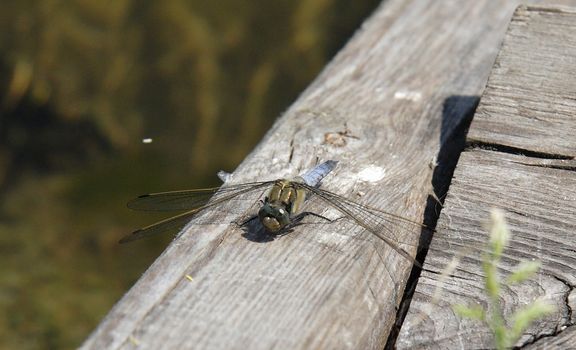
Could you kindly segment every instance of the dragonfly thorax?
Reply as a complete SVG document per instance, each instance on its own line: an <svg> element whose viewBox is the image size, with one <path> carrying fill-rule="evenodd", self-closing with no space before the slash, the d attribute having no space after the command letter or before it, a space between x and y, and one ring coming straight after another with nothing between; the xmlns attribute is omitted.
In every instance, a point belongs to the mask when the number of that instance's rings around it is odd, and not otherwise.
<svg viewBox="0 0 576 350"><path fill-rule="evenodd" d="M291 218L299 209L301 204L304 200L305 194L302 190L297 187L294 182L286 180L278 180L273 186L265 200L263 205L258 213L259 219L263 226L270 232L278 232L290 224Z"/></svg>

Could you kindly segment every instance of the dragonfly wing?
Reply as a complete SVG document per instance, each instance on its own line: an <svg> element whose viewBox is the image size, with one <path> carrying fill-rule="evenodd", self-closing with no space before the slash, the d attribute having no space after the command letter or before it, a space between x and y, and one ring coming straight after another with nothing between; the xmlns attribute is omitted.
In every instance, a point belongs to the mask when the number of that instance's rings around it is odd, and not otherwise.
<svg viewBox="0 0 576 350"><path fill-rule="evenodd" d="M306 187L306 189L316 195L331 201L339 202L346 206L351 208L352 211L366 212L375 217L379 221L394 224L398 222L402 222L415 227L431 229L424 224L415 221L371 206L359 203L342 196L329 191L317 188L310 188Z"/></svg>
<svg viewBox="0 0 576 350"><path fill-rule="evenodd" d="M408 224L412 227L417 227L424 228L425 226L413 221L384 211L360 204L344 197L331 192L303 184L298 184L327 204L336 209L347 218L363 229L371 233L380 239L402 256L418 266L421 266L412 255L399 246L402 244L415 245L402 239L403 233L407 231L400 229L404 224Z"/></svg>
<svg viewBox="0 0 576 350"><path fill-rule="evenodd" d="M137 240L160 233L172 230L180 229L186 225L192 218L197 212L197 210L193 210L161 221L156 223L137 230L128 235L124 236L118 243L126 243Z"/></svg>
<svg viewBox="0 0 576 350"><path fill-rule="evenodd" d="M170 230L179 229L186 225L190 220L200 213L206 212L208 208L220 209L219 207L226 205L241 195L245 195L270 185L275 181L269 181L263 182L231 186L215 193L214 194L211 188L209 193L213 193L213 197L201 201L197 199L195 203L200 203L200 205L186 212L137 230L126 236L121 239L119 243L125 243L143 238ZM129 203L138 203L141 207L152 208L159 205L159 209L168 207L173 208L182 203L190 203L182 196L186 193L194 197L199 191L208 191L206 190L192 190L190 191L178 191L177 200L171 201L169 199L173 192L168 192L151 195L149 200L136 201L140 198L147 198L145 197L140 197ZM214 215L210 215L211 222L216 224L221 223L222 215L217 211Z"/></svg>
<svg viewBox="0 0 576 350"><path fill-rule="evenodd" d="M236 185L211 188L176 191L165 192L142 195L128 202L127 205L130 209L144 211L168 211L189 210L201 207L208 203L210 199L214 198L214 200L221 197L234 197L239 194L273 184L272 180L267 182L248 183Z"/></svg>

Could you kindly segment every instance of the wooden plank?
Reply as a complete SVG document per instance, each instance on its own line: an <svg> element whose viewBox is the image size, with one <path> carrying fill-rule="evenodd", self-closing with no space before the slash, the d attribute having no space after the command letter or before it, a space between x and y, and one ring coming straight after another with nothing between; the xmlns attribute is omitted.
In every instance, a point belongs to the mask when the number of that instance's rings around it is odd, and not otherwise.
<svg viewBox="0 0 576 350"><path fill-rule="evenodd" d="M558 311L528 330L520 342L525 343L541 336L553 334L575 321L565 301L576 282L576 274L573 268L576 264L574 232L576 228L574 217L576 210L576 173L572 169L576 169L576 162L572 160L557 160L539 159L478 149L462 153L439 223L435 237L426 259L425 268L434 272L423 271L397 343L399 348L427 347L431 345L440 349L459 348L493 348L490 334L482 324L460 319L452 312L451 306L456 304L471 305L485 305L481 265L481 255L476 251L466 252L458 268L444 285L439 281L439 275L451 258L468 247L478 247L489 238L484 225L487 221L489 208L494 206L506 210L513 237L509 248L506 252L501 271L502 275L507 274L522 259L528 260L537 259L542 261L543 267L537 278L528 283L505 289L501 301L508 315L519 306L542 296L556 305ZM431 302L431 297L439 286L444 288L439 302Z"/></svg>
<svg viewBox="0 0 576 350"><path fill-rule="evenodd" d="M261 180L293 175L313 165L316 159L338 159L341 166L323 182L325 188L420 221L431 187L432 163L439 149L449 143L453 134L475 107L478 95L485 83L515 1L472 0L460 1L439 0L433 2L391 0L384 3L333 61L267 134L259 145L234 173L233 182ZM301 229L266 244L257 244L244 238L236 227L224 223L219 226L189 226L181 237L174 241L115 307L82 346L87 349L146 348L364 348L381 348L386 341L411 267L409 263L369 235L351 236L337 225ZM346 138L345 146L326 137L347 129L355 138ZM407 233L405 248L413 252L420 232ZM382 178L361 177L376 171Z"/></svg>
<svg viewBox="0 0 576 350"><path fill-rule="evenodd" d="M545 350L556 349L560 350L567 349L572 349L576 348L576 326L573 325L560 330L561 332L550 339L546 338L541 339L532 344L526 346L525 348L531 350L541 349Z"/></svg>
<svg viewBox="0 0 576 350"><path fill-rule="evenodd" d="M573 156L576 152L573 124L576 101L574 97L574 80L568 77L576 77L576 43L574 10L552 8L522 7L516 13L508 31L507 37L471 126L468 137L471 143L497 144L522 150L562 156Z"/></svg>
<svg viewBox="0 0 576 350"><path fill-rule="evenodd" d="M493 150L472 148L461 155L425 264L426 270L421 275L397 343L398 348L493 348L492 337L487 327L478 322L459 319L451 309L454 304L486 305L480 250L465 250L470 247L478 247L489 239L483 224L487 221L489 208L498 207L506 210L513 236L499 272L505 276L522 260L538 259L544 265L536 277L527 283L505 288L500 300L507 316L520 307L538 298L543 298L556 306L556 312L531 326L516 345L521 346L533 342L534 348L574 348L573 326L576 316L573 312L576 280L576 242L574 233L576 229L576 139L571 131L576 130L576 80L572 79L575 66L565 64L566 59L576 63L576 11L522 6L516 11L469 133L472 145L490 146ZM440 274L448 262L459 253L464 254L458 268L445 283L440 282ZM440 286L444 289L439 301L432 301L432 295Z"/></svg>

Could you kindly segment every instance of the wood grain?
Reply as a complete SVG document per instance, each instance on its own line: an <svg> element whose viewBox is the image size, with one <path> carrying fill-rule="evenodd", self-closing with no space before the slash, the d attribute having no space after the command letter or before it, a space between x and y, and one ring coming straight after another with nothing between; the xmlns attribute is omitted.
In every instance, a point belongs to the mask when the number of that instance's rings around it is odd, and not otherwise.
<svg viewBox="0 0 576 350"><path fill-rule="evenodd" d="M516 12L509 29L503 46L471 126L468 136L470 142L493 144L562 157L576 154L573 125L576 106L576 97L573 77L576 77L576 42L574 10L567 10L523 7Z"/></svg>
<svg viewBox="0 0 576 350"><path fill-rule="evenodd" d="M479 323L459 319L450 308L455 304L470 305L486 305L483 288L481 252L476 249L489 240L485 227L491 206L505 209L512 234L512 239L500 269L502 276L506 275L522 260L540 260L543 266L539 274L530 282L504 289L501 301L508 316L519 307L540 297L556 305L557 312L529 329L521 339L521 343L529 342L545 334L550 335L575 321L566 300L576 282L576 274L573 268L576 264L576 242L574 235L576 224L574 217L576 210L576 172L561 168L565 166L576 167L575 160L555 160L556 165L547 160L477 149L462 154L424 267L431 271L424 271L420 278L397 344L399 348L429 347L441 349L458 348L493 348L491 335L486 327ZM444 284L440 280L440 274L451 259L458 254L462 256L458 268ZM439 286L443 289L441 300L433 303L431 297Z"/></svg>
<svg viewBox="0 0 576 350"><path fill-rule="evenodd" d="M431 181L436 155L476 106L476 98L483 89L510 16L518 1L468 0L439 0L434 2L391 0L384 3L267 134L262 141L233 174L232 182L263 180L296 175L321 160L335 159L340 161L339 168L322 182L325 188L421 222L427 197L432 190ZM149 348L242 349L352 348L371 349L384 347L412 265L367 233L353 236L340 225L324 225L314 228L297 229L291 234L267 243L256 243L246 239L237 227L224 223L217 226L190 226L175 240L113 309L83 345L85 349ZM405 248L415 253L420 231L406 233ZM373 181L361 176L366 169L379 169L382 177ZM350 135L343 145L329 137L345 131Z"/></svg>
<svg viewBox="0 0 576 350"><path fill-rule="evenodd" d="M456 304L486 306L480 248L488 239L484 224L488 219L488 211L492 206L506 210L513 237L500 267L500 275L506 275L522 260L540 260L543 265L537 276L526 283L504 288L500 300L506 316L537 298L541 298L556 306L556 312L529 327L516 345L521 346L531 343L534 348L574 348L574 296L576 256L576 138L572 135L576 127L576 80L572 79L575 66L564 61L576 62L576 11L535 7L519 7L514 16L469 133L469 143L490 149L472 148L462 154L452 181L425 264L426 271L422 273L397 343L398 348L474 349L494 347L491 335L486 325L457 317L451 307ZM462 256L458 268L444 283L440 275L447 263L458 254ZM442 297L433 302L432 296L438 288L442 288Z"/></svg>
<svg viewBox="0 0 576 350"><path fill-rule="evenodd" d="M559 330L560 332L550 339L546 338L541 339L532 344L527 345L525 348L531 350L541 349L545 350L556 349L554 350L572 349L576 348L576 326L573 325Z"/></svg>

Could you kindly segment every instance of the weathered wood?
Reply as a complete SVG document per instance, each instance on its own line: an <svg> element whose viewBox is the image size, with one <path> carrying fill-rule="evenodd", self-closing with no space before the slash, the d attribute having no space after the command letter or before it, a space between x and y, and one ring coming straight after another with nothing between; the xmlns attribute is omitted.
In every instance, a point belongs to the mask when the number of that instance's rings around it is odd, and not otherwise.
<svg viewBox="0 0 576 350"><path fill-rule="evenodd" d="M471 0L467 1L440 0L431 2L400 0L390 0L380 7L343 50L268 133L260 144L233 174L234 183L294 175L311 166L318 159L335 159L341 162L334 175L325 178L324 187L337 193L369 201L372 205L420 221L429 191L434 158L463 120L475 108L475 96L481 92L516 1ZM251 349L280 348L381 348L395 320L396 310L411 264L368 234L352 238L337 225L324 225L318 228L299 228L292 234L260 245L245 239L237 227L224 223L218 227L190 226L182 236L175 240L113 309L82 347L96 349L137 348L247 348ZM379 179L358 176L366 169L381 170ZM407 233L406 242L417 243L420 232ZM327 133L344 136L346 143L332 142ZM406 248L413 252L416 246L407 244Z"/></svg>
<svg viewBox="0 0 576 350"><path fill-rule="evenodd" d="M576 349L576 326L573 325L559 330L558 334L556 334L550 338L543 338L530 345L526 346L525 349L533 350L540 349L546 350L555 349L559 350L568 349Z"/></svg>
<svg viewBox="0 0 576 350"><path fill-rule="evenodd" d="M559 156L573 156L576 152L574 140L574 118L576 107L576 100L574 96L574 77L576 77L576 41L574 12L569 10L538 8L521 8L516 13L496 65L471 126L468 136L470 142L493 144Z"/></svg>
<svg viewBox="0 0 576 350"><path fill-rule="evenodd" d="M499 271L505 276L522 260L538 259L544 264L537 276L528 282L504 289L500 301L507 315L537 298L543 298L557 307L556 312L531 326L518 342L518 346L532 342L534 348L573 348L576 316L573 312L576 257L576 136L576 78L576 11L522 6L516 11L470 129L468 141L473 145L487 146L491 149L472 148L461 155L424 267L434 272L423 271L397 342L399 348L477 349L494 347L488 327L478 322L459 319L451 309L454 304L486 305L479 250L465 251L469 247L478 247L489 238L484 226L491 206L506 210L513 236ZM460 252L464 255L457 269L445 283L440 282L440 274L450 259ZM442 297L436 302L431 297L438 287L443 288Z"/></svg>
<svg viewBox="0 0 576 350"><path fill-rule="evenodd" d="M436 234L441 241L434 239L426 259L425 268L435 272L423 271L397 343L399 348L432 347L441 349L456 348L493 348L491 336L486 327L479 323L459 319L450 308L455 304L472 305L486 305L481 264L481 255L477 250L467 251L467 247L479 247L488 240L485 224L488 218L488 210L494 206L506 210L513 236L500 270L504 276L522 260L537 259L543 262L543 267L537 277L527 283L505 289L501 301L507 315L521 306L542 296L556 305L558 311L529 329L520 342L525 343L541 336L553 334L575 320L569 319L570 311L566 299L576 281L576 274L573 268L576 264L576 247L574 214L576 210L576 173L562 167L576 167L575 160L554 160L555 164L550 164L550 160L529 158L524 156L475 149L462 154L439 221ZM439 275L450 260L459 253L464 255L457 269L443 286ZM443 288L442 296L438 302L432 302L431 297L438 286Z"/></svg>

